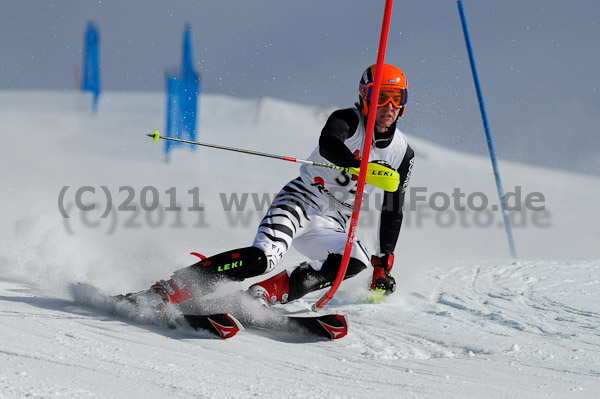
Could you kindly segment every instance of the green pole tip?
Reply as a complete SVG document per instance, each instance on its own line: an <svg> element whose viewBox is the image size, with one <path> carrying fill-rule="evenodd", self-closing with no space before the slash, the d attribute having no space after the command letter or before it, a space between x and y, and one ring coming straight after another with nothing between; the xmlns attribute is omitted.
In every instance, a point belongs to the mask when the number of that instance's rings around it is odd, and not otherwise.
<svg viewBox="0 0 600 399"><path fill-rule="evenodd" d="M154 133L153 141L157 143L160 138L160 135L158 130L157 129Z"/></svg>

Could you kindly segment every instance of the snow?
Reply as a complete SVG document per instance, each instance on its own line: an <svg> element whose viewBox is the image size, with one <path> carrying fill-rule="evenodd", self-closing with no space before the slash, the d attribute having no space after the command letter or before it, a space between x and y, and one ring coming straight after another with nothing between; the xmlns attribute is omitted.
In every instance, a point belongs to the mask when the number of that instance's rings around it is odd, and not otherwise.
<svg viewBox="0 0 600 399"><path fill-rule="evenodd" d="M379 305L365 303L367 272L345 282L326 310L349 315L350 335L336 342L249 329L226 341L202 334L138 324L75 304L70 294L73 285L83 281L114 294L144 289L157 280L194 261L188 252L213 253L250 244L263 211L253 201L275 193L286 181L297 176L298 165L212 149L176 150L171 163L165 164L161 145L143 136L163 126L164 96L158 93L106 93L101 99L98 115L91 114L91 98L74 92L0 91L0 119L3 123L0 165L3 171L0 270L0 398L192 397L211 398L234 397L352 398L377 397L444 398L597 398L600 392L600 236L597 200L600 194L600 179L514 163L500 162L505 192L521 186L522 196L539 191L544 197L545 210L513 213L515 239L519 259L511 260L499 212L487 213L490 223L474 210L434 212L430 206L407 212L394 270L399 290ZM296 105L273 99L245 99L206 95L201 100L199 140L302 158L312 151L329 110ZM417 156L411 187L427 188L426 197L459 189L466 197L475 192L486 194L491 207L497 200L489 159L436 147L409 134ZM362 214L358 236L373 250L377 213L373 203ZM96 211L78 212L74 197L78 188L87 186L95 188L82 194L83 204L96 203ZM321 291L285 306L292 311L305 311L321 296ZM248 193L245 212L224 211L225 202ZM161 207L149 213L141 208L143 191L150 198L155 187ZM285 268L305 259L293 250L282 261ZM132 191L135 211L116 210ZM182 211L168 211L171 186ZM113 206L106 218L101 218L108 201L103 187L111 194ZM59 196L67 185L62 205L71 218L61 217ZM204 206L203 213L187 208L196 205ZM245 288L251 280L233 288Z"/></svg>

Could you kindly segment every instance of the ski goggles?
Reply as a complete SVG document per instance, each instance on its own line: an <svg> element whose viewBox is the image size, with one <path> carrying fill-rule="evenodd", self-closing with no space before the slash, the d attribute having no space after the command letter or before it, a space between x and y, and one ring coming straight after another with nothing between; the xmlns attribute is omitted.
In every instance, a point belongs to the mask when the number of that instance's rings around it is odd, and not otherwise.
<svg viewBox="0 0 600 399"><path fill-rule="evenodd" d="M386 85L381 85L377 106L382 107L387 105L390 101L395 108L402 108L405 104L406 106L408 90L406 88L400 89L396 87L386 87ZM370 102L371 98L372 86L367 88L367 98Z"/></svg>
<svg viewBox="0 0 600 399"><path fill-rule="evenodd" d="M378 101L378 107L382 107L386 105L391 102L394 108L400 108L404 106L407 101L407 89L387 88L382 86L380 90Z"/></svg>

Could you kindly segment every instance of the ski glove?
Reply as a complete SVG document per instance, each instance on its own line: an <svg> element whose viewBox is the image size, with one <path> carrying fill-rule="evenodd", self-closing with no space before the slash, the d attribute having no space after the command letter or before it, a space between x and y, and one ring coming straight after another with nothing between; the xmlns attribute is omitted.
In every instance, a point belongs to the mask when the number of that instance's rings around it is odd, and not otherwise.
<svg viewBox="0 0 600 399"><path fill-rule="evenodd" d="M394 292L396 287L396 283L394 277L392 277L390 273L393 267L394 253L381 256L371 256L371 263L373 267L373 273L372 282L370 288L372 290L380 289L384 291L384 295L388 295Z"/></svg>

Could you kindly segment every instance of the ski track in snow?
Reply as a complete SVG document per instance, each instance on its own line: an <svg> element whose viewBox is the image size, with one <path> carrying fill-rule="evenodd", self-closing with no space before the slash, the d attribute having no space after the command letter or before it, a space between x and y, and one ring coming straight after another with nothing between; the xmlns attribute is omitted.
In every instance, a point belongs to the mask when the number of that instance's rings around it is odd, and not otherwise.
<svg viewBox="0 0 600 399"><path fill-rule="evenodd" d="M0 282L0 299L4 304L0 352L2 362L1 397L162 397L266 397L282 396L304 398L320 396L357 398L371 396L375 390L382 395L396 397L405 392L416 398L443 397L504 397L511 392L518 397L593 397L600 385L600 316L598 312L600 263L514 262L508 264L480 264L426 272L418 277L412 289L379 305L337 302L327 311L347 313L350 318L350 334L337 342L250 329L225 342L207 334L168 329L136 323L98 311L79 307L68 298L56 298L38 288L11 281ZM288 305L298 310L307 307L303 300Z"/></svg>

